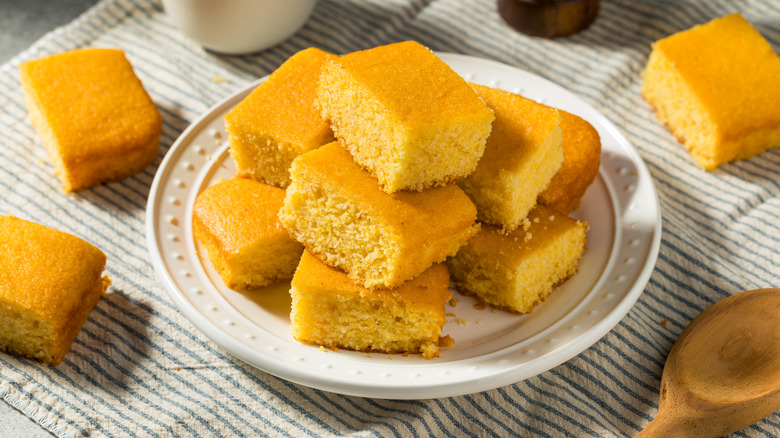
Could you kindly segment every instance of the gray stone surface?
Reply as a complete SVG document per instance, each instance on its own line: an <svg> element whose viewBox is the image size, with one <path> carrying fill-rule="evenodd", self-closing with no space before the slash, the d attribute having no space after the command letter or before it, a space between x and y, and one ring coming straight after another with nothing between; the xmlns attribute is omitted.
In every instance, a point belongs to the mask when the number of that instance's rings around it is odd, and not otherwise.
<svg viewBox="0 0 780 438"><path fill-rule="evenodd" d="M98 1L96 0L3 0L0 4L0 63L4 63L16 54L24 50L43 35L52 30L71 21Z"/></svg>
<svg viewBox="0 0 780 438"><path fill-rule="evenodd" d="M51 438L55 436L17 410L5 402L0 402L0 436L6 437L29 438Z"/></svg>
<svg viewBox="0 0 780 438"><path fill-rule="evenodd" d="M96 0L3 0L0 4L0 64L10 60L13 56L22 51L48 32L71 21L98 1ZM0 437L33 438L51 438L53 435L4 401L0 401Z"/></svg>

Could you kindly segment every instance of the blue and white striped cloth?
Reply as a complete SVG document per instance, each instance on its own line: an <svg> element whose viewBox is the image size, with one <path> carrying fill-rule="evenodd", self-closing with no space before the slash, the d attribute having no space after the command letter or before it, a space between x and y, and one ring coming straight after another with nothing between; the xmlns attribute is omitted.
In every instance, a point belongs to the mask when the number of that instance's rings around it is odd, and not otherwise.
<svg viewBox="0 0 780 438"><path fill-rule="evenodd" d="M633 436L656 415L661 371L668 351L688 322L715 301L744 290L780 286L780 149L773 149L753 159L723 166L712 174L699 169L639 96L640 78L652 41L738 10L770 41L776 51L780 51L780 2L773 0L603 0L597 21L586 31L566 39L544 40L517 34L500 20L493 0L321 0L307 25L292 38L269 51L247 57L226 57L208 53L179 33L154 0L104 0L67 26L50 34L0 68L0 210L87 238L106 252L113 286L95 309L62 364L55 369L0 353L0 396L58 436L464 436ZM663 238L656 269L638 303L614 329L588 350L560 366L517 384L468 396L416 401L395 401L344 396L307 388L270 376L227 355L198 332L173 306L150 265L144 233L144 208L156 165L128 180L67 196L62 194L38 138L27 120L17 67L23 61L80 47L106 46L124 49L164 118L160 157L190 122L216 102L271 71L297 50L313 45L338 54L410 38L439 51L461 53L500 61L548 78L581 96L615 123L639 151L652 173L663 212ZM776 413L734 436L780 436L780 415Z"/></svg>

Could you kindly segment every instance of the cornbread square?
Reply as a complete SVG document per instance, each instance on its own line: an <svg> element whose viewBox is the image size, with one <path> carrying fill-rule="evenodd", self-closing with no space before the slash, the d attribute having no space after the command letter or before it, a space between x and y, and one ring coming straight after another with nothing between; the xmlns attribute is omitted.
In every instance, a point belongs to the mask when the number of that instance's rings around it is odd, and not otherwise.
<svg viewBox="0 0 780 438"><path fill-rule="evenodd" d="M47 151L56 176L61 180L66 193L120 180L142 171L156 159L162 126L162 120L158 110L133 70L123 51L117 49L94 48L69 51L20 64L21 80L30 119Z"/></svg>
<svg viewBox="0 0 780 438"><path fill-rule="evenodd" d="M777 107L780 100L780 59L766 40L740 14L732 14L665 38L654 44L643 76L642 95L654 109L657 116L685 146L700 166L707 170L714 170L720 165L733 160L747 159L771 147L780 146L780 112Z"/></svg>
<svg viewBox="0 0 780 438"><path fill-rule="evenodd" d="M321 146L333 140L333 135L329 125L321 116L318 108L314 104L321 65L324 60L335 58L333 54L314 48L308 48L293 55L225 116L225 125L229 138L231 155L236 164L238 176L247 177L283 188L290 184L289 168L293 159L303 153Z"/></svg>
<svg viewBox="0 0 780 438"><path fill-rule="evenodd" d="M567 214L579 207L580 201L588 188L594 181L600 167L601 144L600 137L597 130L589 123L582 118L559 109L562 118L560 123L562 140L561 145L563 149L563 163L546 188L537 198L537 202L547 206L561 213Z"/></svg>
<svg viewBox="0 0 780 438"><path fill-rule="evenodd" d="M482 158L474 172L458 183L477 206L478 218L482 222L498 226L507 232L516 229L534 206L538 195L545 189L563 162L563 151L561 144L560 114L557 110L510 92L475 84L471 84L494 112L496 118Z"/></svg>
<svg viewBox="0 0 780 438"><path fill-rule="evenodd" d="M304 247L291 238L278 220L277 215L283 204L285 193L283 189L245 178L234 178L209 187L198 195L193 206L193 229L195 236L204 246L213 265L227 287L239 291L257 288L292 278Z"/></svg>
<svg viewBox="0 0 780 438"><path fill-rule="evenodd" d="M292 334L297 341L333 348L342 348L366 352L373 351L388 353L420 353L429 360L439 355L440 337L445 319L445 304L452 297L448 287L449 277L446 265L437 264L429 268L416 278L394 289L382 289L370 290L353 283L344 272L326 265L309 252L305 251L293 278L290 291L292 297L291 324Z"/></svg>
<svg viewBox="0 0 780 438"><path fill-rule="evenodd" d="M585 248L587 223L578 221L543 206L537 206L530 212L525 226L505 235L498 227L486 226L461 249L456 256L448 259L447 264L450 270L454 289L468 295L474 295L488 304L507 310L520 313L529 313L537 305L545 300L555 288L574 274Z"/></svg>
<svg viewBox="0 0 780 438"><path fill-rule="evenodd" d="M464 80L427 48L415 42L407 41L352 53L323 63L317 94L324 118L329 119L335 135L350 152L356 161L378 179L384 191L392 193L402 190L421 190L428 187L439 186L466 176L474 170L484 150L494 116L492 112Z"/></svg>
<svg viewBox="0 0 780 438"><path fill-rule="evenodd" d="M102 275L107 258L102 251L80 238L48 227L11 216L1 215L0 220L0 349L9 353L37 360L50 365L58 365L68 351L88 316L110 284L109 278Z"/></svg>
<svg viewBox="0 0 780 438"><path fill-rule="evenodd" d="M434 188L419 192L404 192L389 194L382 191L374 178L353 161L348 151L336 141L295 158L291 170L292 184L288 187L284 205L279 216L286 229L308 249L328 264L345 270L352 280L368 288L394 288L420 274L426 269L452 255L478 230L475 207L462 190L455 185Z"/></svg>

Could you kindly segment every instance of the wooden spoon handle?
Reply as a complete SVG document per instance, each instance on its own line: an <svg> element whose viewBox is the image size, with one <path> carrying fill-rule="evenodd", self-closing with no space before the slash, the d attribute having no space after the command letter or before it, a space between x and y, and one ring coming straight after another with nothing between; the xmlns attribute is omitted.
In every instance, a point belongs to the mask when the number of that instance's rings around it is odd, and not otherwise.
<svg viewBox="0 0 780 438"><path fill-rule="evenodd" d="M681 438L686 437L686 434L682 432L684 430L672 422L668 421L666 417L659 412L659 415L654 419L642 430L634 438L653 438L658 437Z"/></svg>

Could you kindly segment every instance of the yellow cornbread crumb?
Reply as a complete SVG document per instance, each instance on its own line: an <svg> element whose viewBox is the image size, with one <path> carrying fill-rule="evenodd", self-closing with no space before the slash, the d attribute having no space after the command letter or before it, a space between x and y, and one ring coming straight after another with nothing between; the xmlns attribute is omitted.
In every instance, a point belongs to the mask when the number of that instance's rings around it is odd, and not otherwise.
<svg viewBox="0 0 780 438"><path fill-rule="evenodd" d="M57 365L66 354L88 316L111 282L103 274L106 258L102 251L80 238L48 227L11 216L0 216L0 350L40 361L50 365Z"/></svg>
<svg viewBox="0 0 780 438"><path fill-rule="evenodd" d="M448 183L465 176L474 170L483 153L494 117L493 113L461 77L427 48L412 40L355 52L324 62L317 94L324 118L330 120L334 133L359 163L377 178L383 190L389 193L405 190L419 190Z"/></svg>
<svg viewBox="0 0 780 438"><path fill-rule="evenodd" d="M396 287L456 252L478 229L475 207L461 189L454 185L433 188L420 192L404 192L389 194L381 190L376 180L353 161L349 153L337 141L303 155L294 160L291 170L292 183L288 188L284 206L279 214L280 219L291 235L325 262L346 271L353 280L369 288Z"/></svg>
<svg viewBox="0 0 780 438"><path fill-rule="evenodd" d="M482 222L498 226L509 232L521 225L524 219L536 203L537 197L547 186L563 162L563 150L561 146L561 116L557 110L509 92L476 84L471 85L494 112L496 117L482 157L475 171L458 183L477 206L478 218Z"/></svg>
<svg viewBox="0 0 780 438"><path fill-rule="evenodd" d="M384 289L370 290L353 283L344 272L327 266L310 253L305 251L291 284L292 307L290 319L293 336L300 341L328 347L337 347L360 351L374 351L386 353L420 353L428 359L438 356L441 330L445 317L445 303L452 297L448 287L449 277L446 267L441 264L435 265L416 278L394 289Z"/></svg>
<svg viewBox="0 0 780 438"><path fill-rule="evenodd" d="M159 111L135 74L123 51L116 49L90 48L65 52L20 64L21 81L31 121L46 148L56 176L61 180L63 189L66 193L120 180L142 171L157 158L162 121Z"/></svg>
<svg viewBox="0 0 780 438"><path fill-rule="evenodd" d="M225 116L225 126L230 140L230 153L236 164L238 175L251 178L283 188L290 184L289 168L294 158L303 153L323 145L334 139L327 121L323 120L315 104L316 90L322 62L336 56L315 48L310 48L300 51L291 57Z"/></svg>
<svg viewBox="0 0 780 438"><path fill-rule="evenodd" d="M699 165L706 170L712 170L729 161L747 159L771 147L780 146L780 112L777 108L780 101L780 58L756 29L739 14L732 14L672 35L655 43L643 74L642 95L654 109L657 116L685 146Z"/></svg>
<svg viewBox="0 0 780 438"><path fill-rule="evenodd" d="M561 215L551 215L550 210L543 206L537 206L531 212L529 218L553 218L545 230L535 223L528 230L535 236L531 239L525 239L525 231L519 229L509 234L502 234L497 227L486 226L461 249L456 256L447 260L455 290L468 295L475 295L480 299L494 306L520 313L530 312L535 306L545 300L553 290L576 272L577 264L585 248L587 224ZM519 238L520 243L514 240L515 235Z"/></svg>
<svg viewBox="0 0 780 438"><path fill-rule="evenodd" d="M304 247L290 237L277 218L277 213L282 206L285 194L283 189L245 178L234 178L209 187L198 195L193 206L193 230L196 237L205 248L212 263L226 285L234 290L245 290L268 285L292 277Z"/></svg>

